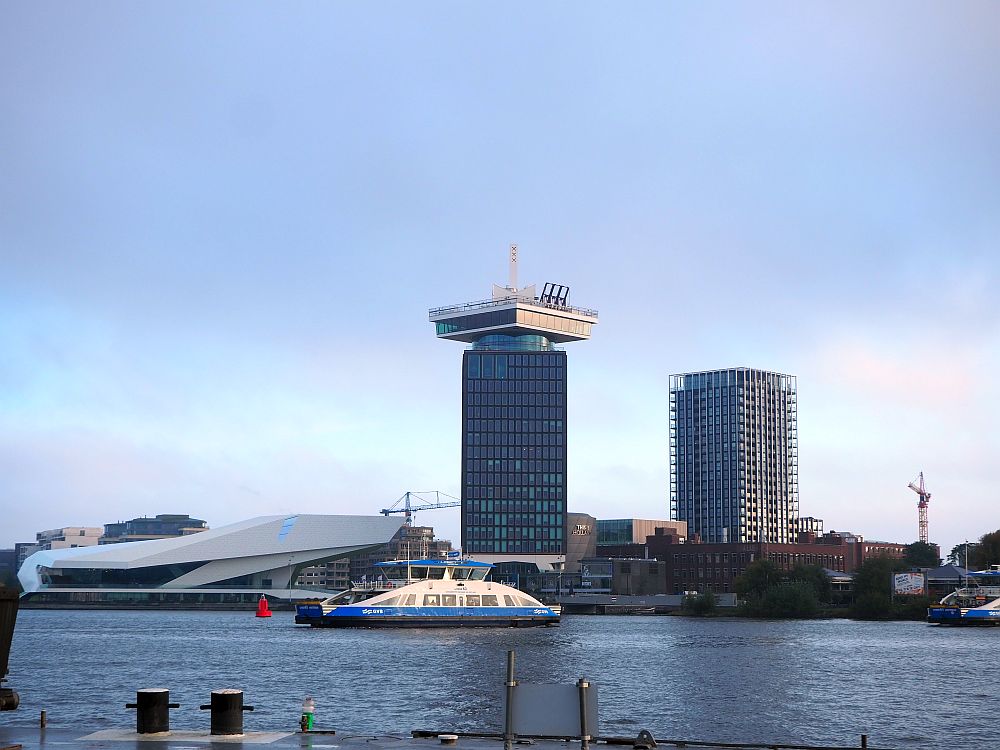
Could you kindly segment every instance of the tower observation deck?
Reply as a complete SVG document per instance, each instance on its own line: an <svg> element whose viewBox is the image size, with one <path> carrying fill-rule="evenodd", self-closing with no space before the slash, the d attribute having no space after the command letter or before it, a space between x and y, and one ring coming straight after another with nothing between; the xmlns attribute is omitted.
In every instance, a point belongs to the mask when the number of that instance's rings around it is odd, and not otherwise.
<svg viewBox="0 0 1000 750"><path fill-rule="evenodd" d="M598 311L570 305L568 286L547 282L539 295L534 285L517 288L517 247L512 245L508 286L494 285L491 299L430 309L429 316L439 338L472 344L463 354L462 391L462 547L468 553L487 561L533 563L546 570L560 565L565 559L567 532L567 401L567 354L555 345L589 339L592 326L597 323Z"/></svg>
<svg viewBox="0 0 1000 750"><path fill-rule="evenodd" d="M492 336L503 336L515 338L523 336L543 337L551 344L589 339L592 325L597 324L597 310L574 307L568 304L568 287L546 283L541 294L536 296L534 285L519 290L508 287L494 287L492 299L430 309L428 318L434 323L438 338L478 344Z"/></svg>

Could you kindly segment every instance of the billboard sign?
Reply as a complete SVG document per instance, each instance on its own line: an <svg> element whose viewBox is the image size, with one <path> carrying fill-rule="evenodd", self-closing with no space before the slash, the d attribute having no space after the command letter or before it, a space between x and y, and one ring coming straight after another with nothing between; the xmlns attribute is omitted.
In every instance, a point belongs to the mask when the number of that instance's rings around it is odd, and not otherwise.
<svg viewBox="0 0 1000 750"><path fill-rule="evenodd" d="M922 595L926 593L925 584L925 578L923 573L897 573L893 575L893 591L895 595Z"/></svg>

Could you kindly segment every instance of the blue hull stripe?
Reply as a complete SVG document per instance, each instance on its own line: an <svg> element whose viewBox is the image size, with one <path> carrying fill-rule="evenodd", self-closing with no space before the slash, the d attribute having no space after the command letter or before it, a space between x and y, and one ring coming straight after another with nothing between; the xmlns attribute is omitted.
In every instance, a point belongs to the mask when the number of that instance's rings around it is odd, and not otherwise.
<svg viewBox="0 0 1000 750"><path fill-rule="evenodd" d="M405 618L412 617L427 618L440 617L487 618L492 619L518 617L526 618L549 617L557 617L551 609L542 606L536 607L396 607L349 605L342 605L324 615L319 605L299 605L296 614L307 617L335 618L340 617L363 618L367 617L378 618Z"/></svg>
<svg viewBox="0 0 1000 750"><path fill-rule="evenodd" d="M963 614L959 609L951 607L930 607L928 611L927 622L946 624L993 624L1000 625L1000 610L992 609L970 609Z"/></svg>

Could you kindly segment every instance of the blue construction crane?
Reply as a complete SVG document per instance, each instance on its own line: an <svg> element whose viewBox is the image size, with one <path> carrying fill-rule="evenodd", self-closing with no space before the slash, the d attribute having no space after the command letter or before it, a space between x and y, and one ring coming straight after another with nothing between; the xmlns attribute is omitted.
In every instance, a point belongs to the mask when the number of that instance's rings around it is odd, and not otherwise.
<svg viewBox="0 0 1000 750"><path fill-rule="evenodd" d="M419 510L435 509L455 507L461 506L461 500L445 493L435 490L433 491L408 491L402 496L390 507L382 509L381 513L387 516L396 513L405 513L405 525L412 526L412 514ZM424 496L433 496L434 500L429 500ZM450 499L442 501L441 497Z"/></svg>

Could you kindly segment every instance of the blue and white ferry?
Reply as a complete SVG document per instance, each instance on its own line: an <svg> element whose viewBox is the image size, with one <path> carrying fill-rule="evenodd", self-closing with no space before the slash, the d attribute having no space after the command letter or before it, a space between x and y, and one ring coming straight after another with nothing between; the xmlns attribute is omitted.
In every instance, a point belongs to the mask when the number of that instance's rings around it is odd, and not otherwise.
<svg viewBox="0 0 1000 750"><path fill-rule="evenodd" d="M1000 565L992 565L986 570L968 573L966 584L942 599L938 606L928 607L928 623L946 625L1000 625Z"/></svg>
<svg viewBox="0 0 1000 750"><path fill-rule="evenodd" d="M324 600L314 600L297 603L295 622L316 627L524 627L557 625L560 620L559 612L513 587L487 580L492 564L462 559L401 560L378 563L379 576L375 582L357 584Z"/></svg>

